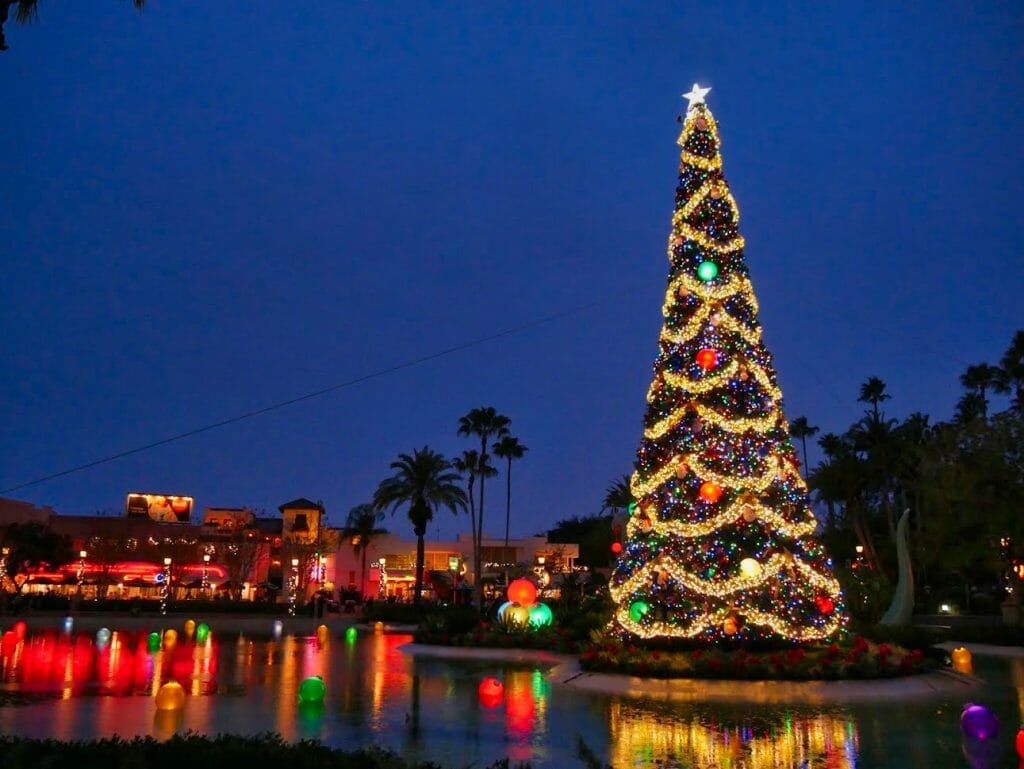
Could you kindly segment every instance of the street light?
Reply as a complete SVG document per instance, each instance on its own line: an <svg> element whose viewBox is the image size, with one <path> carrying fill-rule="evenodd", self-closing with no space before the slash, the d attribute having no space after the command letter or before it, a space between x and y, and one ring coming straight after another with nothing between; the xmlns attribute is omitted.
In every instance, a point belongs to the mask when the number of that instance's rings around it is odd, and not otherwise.
<svg viewBox="0 0 1024 769"><path fill-rule="evenodd" d="M298 574L299 558L291 558L292 573L290 583L288 615L294 617L296 613L296 606L298 583Z"/></svg>
<svg viewBox="0 0 1024 769"><path fill-rule="evenodd" d="M81 594L83 590L87 551L83 549L79 551L79 561L77 577L78 589L79 594Z"/></svg>
<svg viewBox="0 0 1024 769"><path fill-rule="evenodd" d="M161 594L160 612L162 616L167 614L167 605L169 600L170 594L171 566L172 561L171 557L166 557L162 560L164 564L163 579Z"/></svg>
<svg viewBox="0 0 1024 769"><path fill-rule="evenodd" d="M201 585L205 596L210 587L208 575L208 571L210 560L210 554L204 554L203 557L202 584Z"/></svg>

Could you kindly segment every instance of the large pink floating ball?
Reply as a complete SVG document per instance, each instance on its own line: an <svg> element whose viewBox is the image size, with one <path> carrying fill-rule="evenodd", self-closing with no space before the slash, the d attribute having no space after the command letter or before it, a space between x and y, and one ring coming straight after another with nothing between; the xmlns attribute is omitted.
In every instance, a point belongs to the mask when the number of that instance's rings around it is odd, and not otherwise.
<svg viewBox="0 0 1024 769"><path fill-rule="evenodd" d="M986 740L995 738L998 733L999 724L998 720L991 710L984 705L968 704L961 715L960 722L961 730L966 736L976 740Z"/></svg>

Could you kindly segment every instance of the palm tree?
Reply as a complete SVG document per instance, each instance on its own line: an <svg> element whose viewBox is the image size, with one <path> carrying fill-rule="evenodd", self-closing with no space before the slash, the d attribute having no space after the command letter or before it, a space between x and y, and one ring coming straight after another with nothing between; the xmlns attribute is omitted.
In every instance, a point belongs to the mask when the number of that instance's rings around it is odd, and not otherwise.
<svg viewBox="0 0 1024 769"><path fill-rule="evenodd" d="M879 411L878 404L883 401L891 398L885 391L886 386L883 380L875 376L871 376L861 385L858 400L857 402L872 403L873 415L876 420L879 418Z"/></svg>
<svg viewBox="0 0 1024 769"><path fill-rule="evenodd" d="M792 436L800 440L802 445L804 464L804 472L806 473L810 471L808 460L806 441L808 437L812 437L818 433L820 428L816 426L811 426L805 416L801 416L794 419L790 424L790 431Z"/></svg>
<svg viewBox="0 0 1024 769"><path fill-rule="evenodd" d="M980 413L983 417L987 415L987 391L995 386L1000 377L1001 370L997 367L985 363L968 366L964 373L960 376L960 384L971 393L979 395L981 408ZM979 404L975 399L971 404L971 408L975 408Z"/></svg>
<svg viewBox="0 0 1024 769"><path fill-rule="evenodd" d="M521 459L528 450L516 437L506 434L498 441L493 444L492 449L496 456L507 460L506 491L506 520L504 546L504 553L507 557L509 537L511 492L511 469L513 460ZM508 583L506 567L506 585Z"/></svg>
<svg viewBox="0 0 1024 769"><path fill-rule="evenodd" d="M360 591L360 597L365 599L366 571L366 554L370 543L374 538L387 533L387 530L377 526L383 519L384 513L371 504L360 504L350 509L341 534L346 538L351 538L352 543L355 553L361 556Z"/></svg>
<svg viewBox="0 0 1024 769"><path fill-rule="evenodd" d="M429 523L438 507L446 507L456 514L466 506L466 494L456 482L461 479L443 455L426 446L414 451L412 455L403 453L389 466L397 472L393 476L382 481L374 494L374 505L381 510L391 508L392 514L403 505L408 505L407 513L417 537L417 553L414 596L414 605L419 605L422 591L425 550L424 537Z"/></svg>
<svg viewBox="0 0 1024 769"><path fill-rule="evenodd" d="M601 512L610 511L614 513L625 511L634 500L630 486L630 475L623 475L621 478L615 481L607 488L602 507Z"/></svg>
<svg viewBox="0 0 1024 769"><path fill-rule="evenodd" d="M487 464L487 453L488 441L492 438L499 438L508 434L511 421L508 417L498 414L495 407L476 407L459 419L458 435L467 437L475 436L480 438L480 466ZM478 473L479 487L476 533L476 540L474 544L474 564L476 584L476 596L478 608L482 610L483 598L483 589L481 576L483 524L485 485L485 475Z"/></svg>
<svg viewBox="0 0 1024 769"><path fill-rule="evenodd" d="M482 465L479 452L474 449L464 451L461 457L457 457L452 460L452 465L455 470L465 477L469 509L471 516L472 538L474 553L477 546L477 524L474 500L474 489L476 477L481 474L492 478L498 471L489 464L489 460L485 459Z"/></svg>
<svg viewBox="0 0 1024 769"><path fill-rule="evenodd" d="M994 387L997 392L1004 393L1013 392L1014 407L1020 412L1024 412L1024 330L1018 330L1011 341L1011 345L1004 354L1000 362L1000 367Z"/></svg>

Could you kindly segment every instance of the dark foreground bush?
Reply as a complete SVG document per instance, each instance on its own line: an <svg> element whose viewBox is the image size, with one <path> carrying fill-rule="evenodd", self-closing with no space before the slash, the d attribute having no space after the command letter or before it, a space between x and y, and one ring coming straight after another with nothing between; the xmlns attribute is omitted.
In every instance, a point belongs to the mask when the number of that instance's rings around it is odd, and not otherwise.
<svg viewBox="0 0 1024 769"><path fill-rule="evenodd" d="M447 768L433 762L409 761L388 750L369 748L347 751L334 750L317 742L286 743L277 734L254 737L184 735L162 742L149 738L137 738L130 741L116 738L84 742L64 742L53 740L36 740L13 737L0 737L0 764L6 769L48 769L52 767L73 767L77 769L181 769L188 766L244 766L248 769L415 769L457 769L456 765ZM513 769L506 758L490 765L487 769ZM518 764L515 769L529 769L529 764Z"/></svg>

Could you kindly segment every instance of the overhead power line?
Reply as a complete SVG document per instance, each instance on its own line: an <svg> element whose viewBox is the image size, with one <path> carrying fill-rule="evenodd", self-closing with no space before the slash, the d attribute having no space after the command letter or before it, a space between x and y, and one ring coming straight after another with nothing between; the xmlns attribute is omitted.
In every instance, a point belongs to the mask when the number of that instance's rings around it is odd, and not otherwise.
<svg viewBox="0 0 1024 769"><path fill-rule="evenodd" d="M612 296L607 296L554 313L414 359L388 367L257 409L161 439L156 441L8 487L0 490L0 494L6 494L114 461L262 415L399 371L415 367L476 346L523 332L532 328L585 312L610 300Z"/></svg>

